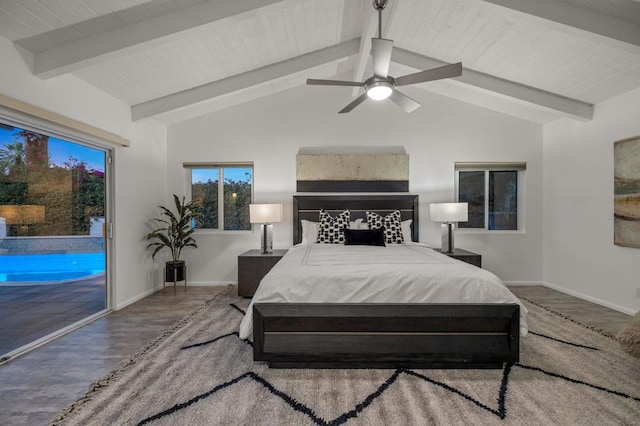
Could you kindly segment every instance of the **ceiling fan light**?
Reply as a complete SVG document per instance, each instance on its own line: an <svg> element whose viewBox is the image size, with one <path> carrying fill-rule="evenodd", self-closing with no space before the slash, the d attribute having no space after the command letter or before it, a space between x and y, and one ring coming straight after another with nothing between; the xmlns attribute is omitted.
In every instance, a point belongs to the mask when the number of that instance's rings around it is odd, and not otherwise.
<svg viewBox="0 0 640 426"><path fill-rule="evenodd" d="M378 82L373 83L367 87L367 94L369 98L376 100L380 100L388 98L391 94L393 89L390 83L384 81Z"/></svg>

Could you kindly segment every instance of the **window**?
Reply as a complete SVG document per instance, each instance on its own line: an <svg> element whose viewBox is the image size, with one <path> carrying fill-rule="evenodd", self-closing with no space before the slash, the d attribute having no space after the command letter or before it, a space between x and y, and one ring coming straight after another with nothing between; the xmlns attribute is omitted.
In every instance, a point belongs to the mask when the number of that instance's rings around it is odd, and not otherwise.
<svg viewBox="0 0 640 426"><path fill-rule="evenodd" d="M521 216L518 212L521 196L524 172L526 168L526 163L455 163L457 183L457 196L458 202L468 202L468 221L458 223L458 227L462 229L510 230L518 230L522 228L520 224Z"/></svg>
<svg viewBox="0 0 640 426"><path fill-rule="evenodd" d="M193 225L198 229L239 230L251 230L251 225L249 218L249 206L252 200L253 164L183 164L188 172L188 179L190 183L191 199L199 208L203 218Z"/></svg>

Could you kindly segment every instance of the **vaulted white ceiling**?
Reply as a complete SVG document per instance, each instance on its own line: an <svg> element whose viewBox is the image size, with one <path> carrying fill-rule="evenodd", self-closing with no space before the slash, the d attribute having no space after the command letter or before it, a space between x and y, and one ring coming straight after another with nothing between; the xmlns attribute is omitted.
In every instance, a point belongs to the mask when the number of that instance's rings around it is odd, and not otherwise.
<svg viewBox="0 0 640 426"><path fill-rule="evenodd" d="M371 75L370 55L371 37L377 37L377 14L368 0L0 0L0 34L33 55L32 73L44 80L71 73L130 105L133 120L155 119L170 124L305 84L307 78L363 80ZM567 116L586 121L593 117L592 105L640 86L640 0L392 0L383 12L382 38L395 40L390 75L398 76L450 63L463 62L462 77L420 84L419 88L541 123ZM316 90L334 90L336 97L336 114L362 88L308 86L310 99ZM397 108L390 101L379 108Z"/></svg>

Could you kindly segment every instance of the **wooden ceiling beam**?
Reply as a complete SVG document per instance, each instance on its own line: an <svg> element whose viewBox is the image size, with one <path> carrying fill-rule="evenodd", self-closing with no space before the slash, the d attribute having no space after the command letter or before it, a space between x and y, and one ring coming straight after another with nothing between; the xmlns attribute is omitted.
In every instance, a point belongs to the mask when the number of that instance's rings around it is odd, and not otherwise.
<svg viewBox="0 0 640 426"><path fill-rule="evenodd" d="M210 1L119 28L97 34L93 36L34 54L33 74L41 78L49 78L76 71L127 54L163 44L178 37L183 37L211 23L238 17L244 14L249 14L270 7L283 7L295 0L218 0Z"/></svg>
<svg viewBox="0 0 640 426"><path fill-rule="evenodd" d="M582 120L592 120L594 105L535 88L464 68L461 76L451 80L495 93L542 108L561 113L568 116ZM447 65L447 63L398 48L394 48L392 58L393 62L419 70L424 70Z"/></svg>
<svg viewBox="0 0 640 426"><path fill-rule="evenodd" d="M354 67L351 80L354 81L364 81L364 75L371 51L371 38L374 37L377 29L377 17L370 13L365 20L360 39L360 45L357 58L357 61ZM361 93L362 89L358 87L354 87L352 91L352 96L357 96Z"/></svg>
<svg viewBox="0 0 640 426"><path fill-rule="evenodd" d="M339 44L305 54L280 62L196 87L131 106L133 122L149 118L181 108L273 80L331 62L339 60L358 53L361 39L357 38Z"/></svg>

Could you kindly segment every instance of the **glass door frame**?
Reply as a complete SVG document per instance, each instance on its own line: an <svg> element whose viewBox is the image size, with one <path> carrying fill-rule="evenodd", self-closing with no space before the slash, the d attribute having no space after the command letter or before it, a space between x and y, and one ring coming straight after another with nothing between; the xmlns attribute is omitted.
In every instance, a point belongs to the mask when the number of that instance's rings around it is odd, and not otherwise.
<svg viewBox="0 0 640 426"><path fill-rule="evenodd" d="M9 353L7 358L0 360L0 364L8 359L12 359L89 323L115 309L115 293L113 277L115 253L113 232L115 220L115 144L101 139L95 136L67 127L62 124L52 122L4 107L0 105L0 121L11 126L39 133L101 151L105 154L105 180L104 203L105 225L104 231L105 245L105 303L103 309L81 320L34 341L29 344Z"/></svg>

